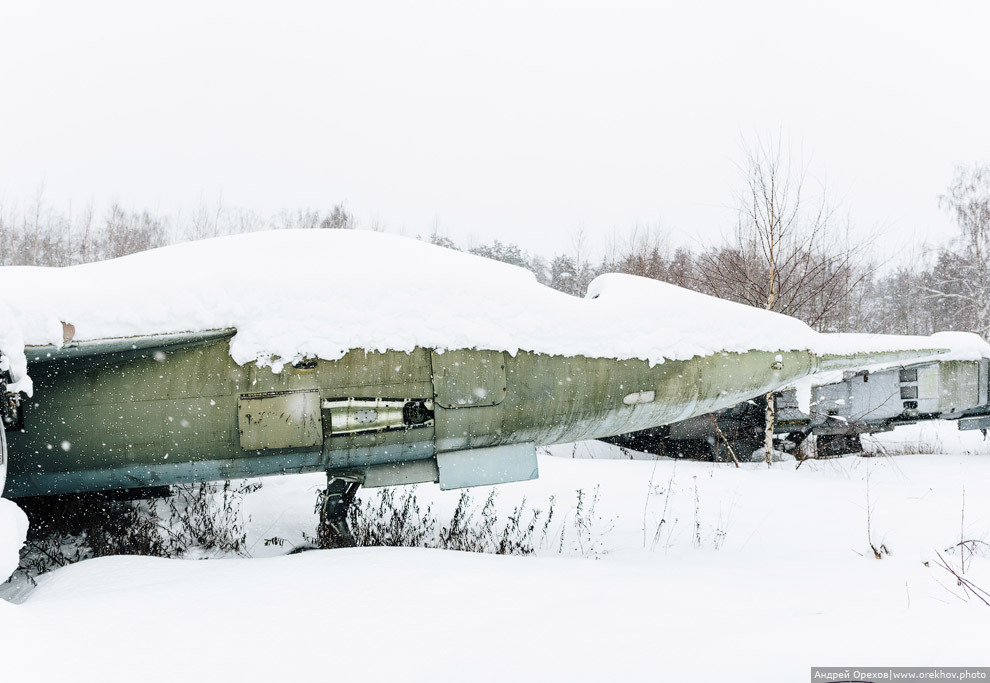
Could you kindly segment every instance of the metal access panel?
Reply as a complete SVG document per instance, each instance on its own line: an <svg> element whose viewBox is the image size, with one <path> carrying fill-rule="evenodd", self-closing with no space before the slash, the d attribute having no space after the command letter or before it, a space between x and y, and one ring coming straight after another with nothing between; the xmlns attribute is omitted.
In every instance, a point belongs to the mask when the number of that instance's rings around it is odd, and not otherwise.
<svg viewBox="0 0 990 683"><path fill-rule="evenodd" d="M530 480L538 478L538 465L535 446L532 442L492 447L463 450L440 453L436 456L439 473L439 486L443 490Z"/></svg>
<svg viewBox="0 0 990 683"><path fill-rule="evenodd" d="M981 429L983 430L990 429L990 416L978 416L976 417L966 418L958 420L958 429L963 431Z"/></svg>
<svg viewBox="0 0 990 683"><path fill-rule="evenodd" d="M916 398L923 401L925 400L938 399L941 393L941 367L937 363L932 365L921 367L917 369L917 385L918 389Z"/></svg>
<svg viewBox="0 0 990 683"><path fill-rule="evenodd" d="M975 361L947 361L939 364L940 375L939 380L939 412L946 413L955 413L974 408L980 405L980 363Z"/></svg>
<svg viewBox="0 0 990 683"><path fill-rule="evenodd" d="M437 482L439 477L437 462L433 457L428 459L399 462L368 466L364 471L364 478L363 487L369 488L432 482Z"/></svg>
<svg viewBox="0 0 990 683"><path fill-rule="evenodd" d="M320 396L318 390L306 391L283 391L240 395L238 399L238 426L241 448L247 450L322 447L323 437Z"/></svg>
<svg viewBox="0 0 990 683"><path fill-rule="evenodd" d="M841 422L852 421L859 423L880 423L902 414L904 410L899 375L899 371L895 369L870 373L858 373L845 377L842 382L815 388L814 393L813 411L819 419L830 416L839 418Z"/></svg>
<svg viewBox="0 0 990 683"><path fill-rule="evenodd" d="M979 375L978 398L980 406L984 406L990 403L990 360L985 358L979 361Z"/></svg>
<svg viewBox="0 0 990 683"><path fill-rule="evenodd" d="M432 351L432 361L435 401L438 406L445 408L461 408L481 406L494 406L500 404L506 397L506 379L504 353L497 351L461 349L441 352Z"/></svg>

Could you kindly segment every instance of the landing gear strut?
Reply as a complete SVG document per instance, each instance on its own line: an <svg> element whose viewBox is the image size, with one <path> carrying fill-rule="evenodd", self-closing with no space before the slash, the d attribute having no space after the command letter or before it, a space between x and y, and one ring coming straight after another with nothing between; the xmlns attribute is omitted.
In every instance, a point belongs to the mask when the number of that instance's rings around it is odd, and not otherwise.
<svg viewBox="0 0 990 683"><path fill-rule="evenodd" d="M327 477L328 482L326 490L322 494L319 503L320 518L317 539L319 547L323 549L351 547L356 544L348 524L347 515L349 507L353 502L361 483L357 480L340 477L328 472Z"/></svg>

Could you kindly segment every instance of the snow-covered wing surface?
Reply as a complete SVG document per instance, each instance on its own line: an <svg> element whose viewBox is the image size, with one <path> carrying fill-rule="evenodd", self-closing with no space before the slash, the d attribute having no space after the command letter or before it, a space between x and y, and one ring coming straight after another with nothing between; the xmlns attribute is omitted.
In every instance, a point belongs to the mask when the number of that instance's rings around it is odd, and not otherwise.
<svg viewBox="0 0 990 683"><path fill-rule="evenodd" d="M656 363L721 352L763 351L807 349L819 354L892 350L945 348L938 338L819 334L795 318L728 302L653 280L611 273L592 281L587 298L572 297L542 285L525 269L401 237L364 231L302 230L252 233L176 245L105 262L63 268L3 267L2 280L25 294L0 302L0 341L18 388L29 390L24 345L63 345L63 322L75 326L74 342L236 328L229 350L236 363L255 361L276 366L307 356L334 360L350 349L391 350L473 348L643 360ZM951 348L956 355L990 355L990 347L971 335Z"/></svg>

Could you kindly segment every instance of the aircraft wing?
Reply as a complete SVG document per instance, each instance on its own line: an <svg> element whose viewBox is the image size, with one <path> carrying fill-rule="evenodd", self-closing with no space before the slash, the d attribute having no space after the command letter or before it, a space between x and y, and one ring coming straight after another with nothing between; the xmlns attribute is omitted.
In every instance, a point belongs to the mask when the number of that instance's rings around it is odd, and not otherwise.
<svg viewBox="0 0 990 683"><path fill-rule="evenodd" d="M220 339L232 337L236 331L233 327L201 331L168 333L161 334L76 341L70 340L61 346L47 345L25 346L25 355L29 363L69 359L102 355L126 353L134 351L148 351L161 349L177 350L196 346Z"/></svg>

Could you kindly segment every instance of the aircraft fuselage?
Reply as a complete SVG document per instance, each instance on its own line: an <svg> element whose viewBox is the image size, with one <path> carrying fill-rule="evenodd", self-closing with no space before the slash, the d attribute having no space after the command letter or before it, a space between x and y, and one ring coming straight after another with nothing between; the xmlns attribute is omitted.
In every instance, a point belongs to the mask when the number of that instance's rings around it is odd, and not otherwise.
<svg viewBox="0 0 990 683"><path fill-rule="evenodd" d="M146 349L54 359L29 357L34 396L23 401L23 431L8 431L10 458L6 497L151 487L187 482L319 471L354 477L369 486L434 481L446 488L519 480L535 477L535 446L610 436L670 423L737 403L811 372L816 359L805 351L722 353L650 366L646 361L477 350L350 351L337 361L313 360L286 366L278 373L256 364L238 365L229 356L227 338L185 347Z"/></svg>

